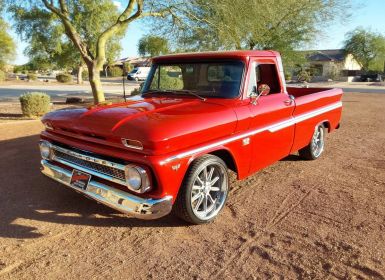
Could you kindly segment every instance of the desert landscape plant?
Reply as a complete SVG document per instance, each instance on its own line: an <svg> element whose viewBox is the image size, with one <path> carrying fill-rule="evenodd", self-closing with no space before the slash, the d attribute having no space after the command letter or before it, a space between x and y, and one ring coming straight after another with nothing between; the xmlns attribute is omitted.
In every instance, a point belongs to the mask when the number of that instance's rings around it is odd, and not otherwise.
<svg viewBox="0 0 385 280"><path fill-rule="evenodd" d="M28 73L27 75L27 79L31 81L35 81L39 78L38 77L36 74L32 73Z"/></svg>
<svg viewBox="0 0 385 280"><path fill-rule="evenodd" d="M50 108L50 96L44 93L40 92L29 92L20 96L19 100L20 100L22 112L24 116L33 118L42 116L48 112L49 112Z"/></svg>
<svg viewBox="0 0 385 280"><path fill-rule="evenodd" d="M72 75L65 73L61 73L63 74L59 74L56 76L56 80L61 83L68 83L73 81L73 79Z"/></svg>

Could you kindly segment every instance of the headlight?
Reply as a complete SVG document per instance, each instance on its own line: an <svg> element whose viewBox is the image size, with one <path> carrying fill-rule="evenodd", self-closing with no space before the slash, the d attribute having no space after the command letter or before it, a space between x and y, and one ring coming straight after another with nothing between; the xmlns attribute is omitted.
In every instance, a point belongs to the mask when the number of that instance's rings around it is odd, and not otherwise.
<svg viewBox="0 0 385 280"><path fill-rule="evenodd" d="M148 191L150 189L148 176L146 170L138 166L131 165L127 165L125 169L125 172L127 184L130 189L136 192L141 193Z"/></svg>
<svg viewBox="0 0 385 280"><path fill-rule="evenodd" d="M51 157L51 143L50 143L47 141L40 141L39 146L40 148L40 152L43 159L50 159Z"/></svg>

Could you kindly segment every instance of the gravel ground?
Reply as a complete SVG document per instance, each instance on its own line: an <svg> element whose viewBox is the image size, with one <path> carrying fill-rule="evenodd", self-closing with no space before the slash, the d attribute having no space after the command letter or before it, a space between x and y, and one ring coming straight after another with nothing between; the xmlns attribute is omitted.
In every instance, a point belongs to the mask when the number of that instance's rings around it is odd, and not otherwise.
<svg viewBox="0 0 385 280"><path fill-rule="evenodd" d="M42 127L38 121L0 124L0 172L0 278L7 279L231 279L385 279L385 113L385 94L345 94L343 120L340 129L327 137L327 144L325 154L316 161L303 161L292 155L240 182L233 181L228 203L220 217L213 223L201 226L189 226L172 216L154 221L142 221L127 217L87 199L39 174L38 134Z"/></svg>

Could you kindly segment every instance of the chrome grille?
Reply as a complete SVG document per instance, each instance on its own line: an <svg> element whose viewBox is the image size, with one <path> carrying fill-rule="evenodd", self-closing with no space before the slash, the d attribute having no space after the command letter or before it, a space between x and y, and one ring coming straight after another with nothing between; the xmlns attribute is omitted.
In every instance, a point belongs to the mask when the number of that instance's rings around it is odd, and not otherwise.
<svg viewBox="0 0 385 280"><path fill-rule="evenodd" d="M84 160L71 155L66 154L60 151L55 150L54 153L55 157L59 158L63 160L80 166L85 168L90 169L121 180L125 180L125 172L122 170L107 166L102 165L94 162Z"/></svg>
<svg viewBox="0 0 385 280"><path fill-rule="evenodd" d="M52 145L52 159L61 163L67 165L71 167L91 174L95 176L115 182L121 184L126 185L125 170L125 165L113 162L89 155L88 152L81 153L54 145Z"/></svg>

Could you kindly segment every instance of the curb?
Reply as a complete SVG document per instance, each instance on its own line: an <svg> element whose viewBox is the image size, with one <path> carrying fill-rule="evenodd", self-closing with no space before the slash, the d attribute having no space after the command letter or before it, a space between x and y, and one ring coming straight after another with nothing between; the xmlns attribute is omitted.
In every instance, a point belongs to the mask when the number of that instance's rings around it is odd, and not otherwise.
<svg viewBox="0 0 385 280"><path fill-rule="evenodd" d="M4 125L8 125L13 124L13 125L18 124L22 124L32 122L40 122L40 119L37 119L33 120L13 120L4 122L0 122L0 127Z"/></svg>

